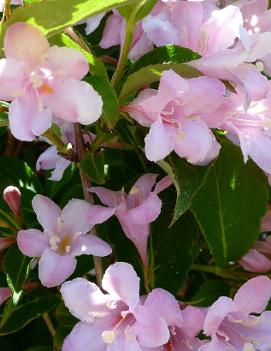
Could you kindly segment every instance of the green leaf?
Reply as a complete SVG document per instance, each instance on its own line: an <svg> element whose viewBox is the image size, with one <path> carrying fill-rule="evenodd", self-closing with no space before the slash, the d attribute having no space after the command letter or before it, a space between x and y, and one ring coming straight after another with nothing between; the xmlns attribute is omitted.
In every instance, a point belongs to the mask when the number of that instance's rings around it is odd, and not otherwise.
<svg viewBox="0 0 271 351"><path fill-rule="evenodd" d="M186 63L200 58L201 56L197 53L187 48L182 47L174 45L168 45L159 47L147 53L140 58L133 64L131 70L130 68L129 74L135 73L135 72L144 67L157 64L182 63Z"/></svg>
<svg viewBox="0 0 271 351"><path fill-rule="evenodd" d="M204 186L201 187L193 199L191 208L200 226L206 240L217 264L222 267L226 265L229 261L233 261L237 260L248 251L258 237L260 230L260 222L262 217L266 212L268 196L268 185L266 177L262 171L250 160L244 165L242 154L240 148L226 141L222 143L222 149L219 157L209 169Z"/></svg>
<svg viewBox="0 0 271 351"><path fill-rule="evenodd" d="M199 189L204 183L209 166L197 166L189 164L186 160L182 159L173 153L172 155L167 158L167 161L159 162L157 163L173 178L173 182L177 191L177 195L175 207L171 225L181 217L190 207L192 199L195 195Z"/></svg>
<svg viewBox="0 0 271 351"><path fill-rule="evenodd" d="M139 5L140 1L142 3L139 7L137 11L137 13L135 17L135 20L138 21L148 15L156 4L157 2L157 0L147 0L141 1L143 0L139 0L133 5L127 5L120 8L119 11L123 17L125 17L128 21L131 15L131 14L135 8L135 7Z"/></svg>
<svg viewBox="0 0 271 351"><path fill-rule="evenodd" d="M101 150L101 152L93 154L94 153L89 153L85 155L85 157L81 160L80 165L79 165L82 172L92 181L97 184L104 184L105 180L104 179L104 154Z"/></svg>
<svg viewBox="0 0 271 351"><path fill-rule="evenodd" d="M201 74L200 72L193 68L181 63L180 64L171 64L158 64L145 67L130 75L129 76L124 84L120 96L121 103L125 102L132 94L134 96L139 89L143 88L147 85L151 84L160 80L163 72L168 70L173 69L176 73L185 78L191 78L200 76Z"/></svg>
<svg viewBox="0 0 271 351"><path fill-rule="evenodd" d="M199 288L197 292L193 297L192 301L196 301L196 305L204 307L208 307L216 301L219 297L224 296L229 296L230 294L231 288L224 280L214 279L212 280L208 280L203 283Z"/></svg>
<svg viewBox="0 0 271 351"><path fill-rule="evenodd" d="M60 46L64 46L75 49L81 52L83 56L87 59L88 62L90 67L90 71L92 75L96 75L101 76L108 79L108 77L106 69L103 63L97 58L89 52L81 48L81 46L79 45L72 39L67 35L63 33L54 36L50 39L50 43L54 45Z"/></svg>
<svg viewBox="0 0 271 351"><path fill-rule="evenodd" d="M41 1L28 4L23 7L19 7L14 11L9 19L1 29L1 48L3 45L3 39L6 28L12 24L18 22L27 22L39 28L45 35L49 37L61 32L66 28L74 25L80 21L87 18L109 10L133 3L136 3L137 0L101 0L97 1L89 0L41 0Z"/></svg>
<svg viewBox="0 0 271 351"><path fill-rule="evenodd" d="M199 233L199 229L191 213L187 213L177 222L170 228L168 228L173 208L173 204L172 197L174 196L172 191L168 190L160 195L162 199L163 203L162 213L152 227L152 236L154 260L155 287L159 287L164 288L174 294L178 292L182 286L186 278L187 273L191 266L197 253L195 242Z"/></svg>
<svg viewBox="0 0 271 351"><path fill-rule="evenodd" d="M72 327L76 324L78 320L72 315L64 304L65 303L61 302L55 311L55 316L56 320L61 326L66 327Z"/></svg>
<svg viewBox="0 0 271 351"><path fill-rule="evenodd" d="M107 126L111 129L116 125L119 119L119 104L118 99L114 90L108 78L106 78L99 76L91 76L87 80L101 96L103 101L103 119Z"/></svg>
<svg viewBox="0 0 271 351"><path fill-rule="evenodd" d="M0 112L0 128L3 127L7 127L9 125L8 118L8 114L3 112Z"/></svg>
<svg viewBox="0 0 271 351"><path fill-rule="evenodd" d="M26 279L29 271L29 267L30 259L22 254L16 244L8 250L4 257L3 268L7 275L8 285L12 289L13 293L13 301L15 305L18 301L18 299L22 290L22 285Z"/></svg>
<svg viewBox="0 0 271 351"><path fill-rule="evenodd" d="M17 306L13 308L10 314L8 319L1 323L0 331L0 335L4 335L16 332L24 327L30 322L35 319L39 317L44 313L53 310L58 305L59 301L59 297L54 294L47 294L44 296L37 297L30 301L23 304Z"/></svg>

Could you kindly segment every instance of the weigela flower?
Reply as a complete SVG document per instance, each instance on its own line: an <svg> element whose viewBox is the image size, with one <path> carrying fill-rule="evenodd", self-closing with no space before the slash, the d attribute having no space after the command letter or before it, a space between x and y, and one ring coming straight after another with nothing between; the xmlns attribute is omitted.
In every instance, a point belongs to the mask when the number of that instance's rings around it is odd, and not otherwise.
<svg viewBox="0 0 271 351"><path fill-rule="evenodd" d="M108 294L104 294L95 284L89 282L85 279L79 278L64 283L61 288L61 292L66 306L75 317L81 320L74 328L63 344L63 351L86 351L90 350L101 351L144 351L164 345L168 342L170 335L168 326L168 322L177 323L181 321L181 313L178 306L166 305L161 306L165 313L163 315L149 304L144 304L144 298L140 299L139 292L139 280L132 266L127 263L119 262L110 266L105 273L102 282L102 287Z"/></svg>
<svg viewBox="0 0 271 351"><path fill-rule="evenodd" d="M10 288L7 288L3 287L5 288L0 288L0 305L6 301L12 294L12 292Z"/></svg>
<svg viewBox="0 0 271 351"><path fill-rule="evenodd" d="M45 36L36 28L26 23L17 23L10 26L7 30L4 41L5 59L0 60L0 99L11 102L9 110L9 119L11 131L15 137L21 140L32 141L36 136L40 136L51 126L53 116L66 121L79 122L86 125L97 121L102 111L102 99L94 89L88 83L80 81L88 72L88 63L81 53L73 49L65 47L50 46Z"/></svg>
<svg viewBox="0 0 271 351"><path fill-rule="evenodd" d="M245 283L237 292L233 300L227 297L220 297L209 309L204 322L203 330L206 335L211 337L212 340L199 348L198 351L241 351L245 350L266 351L270 349L271 341L271 336L270 332L271 324L271 312L264 311L271 296L271 280L264 276L258 276Z"/></svg>
<svg viewBox="0 0 271 351"><path fill-rule="evenodd" d="M150 223L157 219L161 211L162 203L157 194L171 185L171 181L169 177L165 177L155 185L157 176L156 174L145 174L137 180L128 194L127 194L122 191L115 192L105 188L99 187L92 187L90 191L94 193L98 196L102 203L113 209L115 215L118 219L126 236L134 243L140 255L142 261L145 266L148 266L147 251L147 244L150 231Z"/></svg>
<svg viewBox="0 0 271 351"><path fill-rule="evenodd" d="M187 161L193 164L206 164L213 160L219 153L220 147L210 128L214 128L219 127L227 116L226 112L225 99L226 90L223 84L219 81L215 79L204 77L189 79L185 79L176 74L172 69L162 74L158 91L150 89L143 90L135 100L130 104L121 109L126 112L143 126L150 127L150 130L145 139L145 153L147 158L151 161L158 161L164 158L174 150L179 156L187 159Z"/></svg>
<svg viewBox="0 0 271 351"><path fill-rule="evenodd" d="M106 256L112 252L111 247L105 242L96 236L91 234L87 234L95 224L101 223L108 219L113 214L113 210L102 206L92 205L83 200L73 199L61 210L53 201L46 197L41 195L37 195L33 198L32 205L39 222L43 228L44 232L36 229L21 230L18 234L17 239L17 244L24 255L32 257L40 257L39 264L39 278L42 284L47 287L57 286L66 280L74 271L76 267L76 261L75 257L83 254L87 255Z"/></svg>
<svg viewBox="0 0 271 351"><path fill-rule="evenodd" d="M21 212L21 193L19 189L17 187L13 186L9 186L5 188L3 194L3 198L9 207L15 215L20 216Z"/></svg>

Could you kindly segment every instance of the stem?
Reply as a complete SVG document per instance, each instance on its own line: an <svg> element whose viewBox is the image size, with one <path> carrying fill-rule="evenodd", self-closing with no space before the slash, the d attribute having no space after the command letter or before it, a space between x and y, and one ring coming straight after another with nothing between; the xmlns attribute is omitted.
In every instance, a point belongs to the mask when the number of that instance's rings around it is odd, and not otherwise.
<svg viewBox="0 0 271 351"><path fill-rule="evenodd" d="M56 331L52 322L50 318L48 313L46 311L42 316L46 324L48 329L50 332L53 338L55 336L56 332Z"/></svg>
<svg viewBox="0 0 271 351"><path fill-rule="evenodd" d="M57 147L58 151L64 154L68 154L69 152L69 151L66 146L58 136L53 132L51 128L49 129L42 135L48 139Z"/></svg>
<svg viewBox="0 0 271 351"><path fill-rule="evenodd" d="M8 19L11 15L10 6L11 0L4 0L4 8L2 16L1 23L2 24L4 23L5 19Z"/></svg>
<svg viewBox="0 0 271 351"><path fill-rule="evenodd" d="M77 152L78 162L80 162L84 155L85 151L85 147L82 130L80 124L76 123L75 122L74 128L75 134L76 148ZM79 166L79 169L80 175L84 196L85 200L90 203L93 204L93 199L92 195L89 191L91 184L89 180L81 170ZM96 273L97 285L101 286L102 279L103 275L103 269L101 257L93 256L94 265ZM97 235L98 235L95 227L93 227L92 232L92 234Z"/></svg>
<svg viewBox="0 0 271 351"><path fill-rule="evenodd" d="M125 69L128 56L130 48L132 44L134 31L135 31L136 23L137 23L136 18L138 11L142 4L141 5L141 1L135 8L131 14L128 21L127 22L126 26L125 41L123 46L121 52L118 64L115 72L112 79L112 85L117 91Z"/></svg>
<svg viewBox="0 0 271 351"><path fill-rule="evenodd" d="M215 266L211 266L198 264L194 264L193 266L192 264L192 270L201 271L205 272L212 273L223 278L233 279L238 280L243 280L245 281L258 275L259 274L254 273L242 272L233 271L225 269L221 269L220 267Z"/></svg>
<svg viewBox="0 0 271 351"><path fill-rule="evenodd" d="M150 283L150 274L149 267L144 265L143 267L144 281L145 288L147 293L151 292Z"/></svg>

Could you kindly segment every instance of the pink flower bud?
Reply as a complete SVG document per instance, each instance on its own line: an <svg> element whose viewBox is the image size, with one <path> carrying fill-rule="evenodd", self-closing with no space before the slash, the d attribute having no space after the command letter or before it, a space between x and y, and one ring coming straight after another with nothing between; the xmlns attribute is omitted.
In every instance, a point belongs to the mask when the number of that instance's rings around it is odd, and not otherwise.
<svg viewBox="0 0 271 351"><path fill-rule="evenodd" d="M9 207L12 211L14 213L18 216L20 216L21 212L21 195L20 190L16 187L12 186L8 186L4 191L3 193L3 197L5 201Z"/></svg>

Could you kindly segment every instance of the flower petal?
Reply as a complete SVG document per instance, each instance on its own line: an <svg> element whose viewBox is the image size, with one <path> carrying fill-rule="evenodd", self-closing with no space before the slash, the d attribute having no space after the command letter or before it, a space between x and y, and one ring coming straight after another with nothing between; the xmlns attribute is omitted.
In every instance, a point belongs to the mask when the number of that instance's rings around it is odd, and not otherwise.
<svg viewBox="0 0 271 351"><path fill-rule="evenodd" d="M82 54L78 51L72 48L64 47L53 46L48 50L42 58L45 63L45 67L47 68L59 77L66 79L71 78L78 80L82 79L88 72L89 68L88 62Z"/></svg>
<svg viewBox="0 0 271 351"><path fill-rule="evenodd" d="M248 281L243 285L241 287L235 295L233 302L236 304L236 308L241 312L247 315L251 313L260 313L264 311L268 302L271 297L271 281L268 277L264 276L258 276Z"/></svg>
<svg viewBox="0 0 271 351"><path fill-rule="evenodd" d="M105 351L106 346L101 336L103 331L103 326L97 323L93 324L86 323L82 322L78 322L74 327L69 335L65 339L62 347L62 351L85 351L89 350L91 344L91 348L96 351Z"/></svg>
<svg viewBox="0 0 271 351"><path fill-rule="evenodd" d="M49 288L57 286L63 283L74 271L76 267L76 263L77 263L75 258L69 255L59 255L55 252L47 248L43 253L39 262L39 278L43 286Z"/></svg>
<svg viewBox="0 0 271 351"><path fill-rule="evenodd" d="M153 123L148 134L145 138L145 153L148 160L156 162L163 159L167 156L173 151L174 147L174 143L172 137L173 132L171 127L167 127L158 119L155 123Z"/></svg>
<svg viewBox="0 0 271 351"><path fill-rule="evenodd" d="M0 97L2 100L9 101L24 91L24 86L26 77L25 76L25 72L26 68L24 63L11 58L8 59L1 59L0 62Z"/></svg>
<svg viewBox="0 0 271 351"><path fill-rule="evenodd" d="M90 223L94 225L102 223L109 219L112 215L114 215L115 210L114 208L110 208L98 205L92 205L88 213L88 220Z"/></svg>
<svg viewBox="0 0 271 351"><path fill-rule="evenodd" d="M32 202L32 206L37 216L37 218L39 222L42 226L44 230L54 234L57 233L57 223L61 213L61 209L51 200L47 197L42 195L37 194L33 199Z"/></svg>
<svg viewBox="0 0 271 351"><path fill-rule="evenodd" d="M239 262L239 263L242 267L244 269L247 271L257 273L266 273L270 271L271 269L271 263L270 259L269 259L261 253L255 249L254 248L249 250L247 254L243 256Z"/></svg>
<svg viewBox="0 0 271 351"><path fill-rule="evenodd" d="M24 141L33 141L35 138L35 136L39 136L43 134L46 130L50 128L52 123L52 114L50 109L41 107L40 111L37 102L33 99L31 95L25 95L24 97L20 97L15 99L10 105L9 110L9 119L11 131L14 136L18 139Z"/></svg>
<svg viewBox="0 0 271 351"><path fill-rule="evenodd" d="M47 103L52 109L54 116L61 119L73 122L77 122L86 125L96 122L99 118L101 116L103 103L99 94L93 89L91 85L85 82L72 79L68 79L58 82L54 87L54 92L46 95Z"/></svg>
<svg viewBox="0 0 271 351"><path fill-rule="evenodd" d="M91 187L90 192L92 192L96 194L102 203L112 208L114 208L118 206L122 201L122 192L115 192L105 188L101 187Z"/></svg>
<svg viewBox="0 0 271 351"><path fill-rule="evenodd" d="M103 289L107 291L112 298L121 300L128 305L131 311L135 308L139 301L139 279L136 272L130 264L122 262L117 262L109 267L105 272L102 282Z"/></svg>
<svg viewBox="0 0 271 351"><path fill-rule="evenodd" d="M78 256L83 254L88 255L92 255L102 257L110 255L112 251L112 248L104 241L98 237L90 234L91 235L86 235L77 237L71 249L71 254L75 256Z"/></svg>
<svg viewBox="0 0 271 351"><path fill-rule="evenodd" d="M91 323L97 318L101 318L106 316L110 314L110 309L106 305L109 300L109 296L102 293L96 284L90 282L83 278L77 278L70 281L65 282L60 289L65 305L74 316L82 321L86 322Z"/></svg>
<svg viewBox="0 0 271 351"><path fill-rule="evenodd" d="M21 230L18 232L17 239L17 243L20 250L24 255L32 257L40 257L49 244L49 240L47 235L38 230L34 229L30 229L26 230Z"/></svg>
<svg viewBox="0 0 271 351"><path fill-rule="evenodd" d="M27 63L32 66L36 65L40 63L41 55L45 53L50 47L48 42L46 38L42 33L42 32L35 27L27 23L19 22L10 26L7 30L5 36L4 42L4 46L5 54L7 58L13 58L19 61L23 61Z"/></svg>
<svg viewBox="0 0 271 351"><path fill-rule="evenodd" d="M101 48L106 49L112 46L119 45L120 45L121 41L121 35L120 37L121 28L123 24L123 19L120 15L112 14L107 20L103 33L103 35L102 39L100 43Z"/></svg>
<svg viewBox="0 0 271 351"><path fill-rule="evenodd" d="M231 312L235 310L235 304L230 298L226 297L221 297L209 308L204 324L204 333L209 336L210 335L214 335L219 328L220 325L226 316Z"/></svg>
<svg viewBox="0 0 271 351"><path fill-rule="evenodd" d="M0 288L0 305L6 301L12 294L12 292L10 288Z"/></svg>

